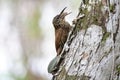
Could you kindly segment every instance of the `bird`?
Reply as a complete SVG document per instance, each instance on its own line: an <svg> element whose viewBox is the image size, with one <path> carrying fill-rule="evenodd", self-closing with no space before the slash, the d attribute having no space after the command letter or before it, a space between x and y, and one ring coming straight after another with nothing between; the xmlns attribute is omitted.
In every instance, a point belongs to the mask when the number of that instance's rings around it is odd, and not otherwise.
<svg viewBox="0 0 120 80"><path fill-rule="evenodd" d="M59 14L54 17L52 22L55 30L55 44L57 55L54 59L53 57L53 61L52 59L48 66L48 73L50 73L54 75L59 68L59 67L58 64L59 66L59 62L61 59L61 55L60 54L62 50L67 39L69 33L72 27L70 25L66 20L65 22L65 17L72 12L68 13L63 11L67 8L66 7L59 13L61 14Z"/></svg>
<svg viewBox="0 0 120 80"><path fill-rule="evenodd" d="M54 17L52 22L55 30L55 46L57 54L57 56L60 55L61 52L67 39L69 33L71 29L71 26L65 19L66 16L72 12L69 13L65 12L64 12L67 7L66 7L59 13L61 14L59 14Z"/></svg>

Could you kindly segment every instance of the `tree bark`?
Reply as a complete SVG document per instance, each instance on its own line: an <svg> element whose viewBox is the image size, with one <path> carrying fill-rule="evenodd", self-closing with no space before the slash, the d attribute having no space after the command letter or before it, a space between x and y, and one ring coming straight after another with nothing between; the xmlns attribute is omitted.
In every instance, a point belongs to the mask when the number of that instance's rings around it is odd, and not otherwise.
<svg viewBox="0 0 120 80"><path fill-rule="evenodd" d="M59 69L57 73L54 77L55 80L120 80L120 0L102 0L100 1L92 0L92 2L84 0L81 4L79 9L79 13L78 14L77 19L75 19L75 24L73 30L71 31L67 41L62 52L62 56L64 56L63 60L61 60Z"/></svg>

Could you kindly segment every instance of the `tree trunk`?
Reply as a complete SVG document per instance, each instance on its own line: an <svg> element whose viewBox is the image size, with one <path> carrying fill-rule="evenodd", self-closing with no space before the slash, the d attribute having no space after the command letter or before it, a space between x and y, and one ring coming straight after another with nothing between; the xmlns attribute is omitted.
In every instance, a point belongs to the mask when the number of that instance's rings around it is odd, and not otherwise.
<svg viewBox="0 0 120 80"><path fill-rule="evenodd" d="M64 56L65 57L61 60L59 70L57 71L57 75L54 75L54 79L57 80L120 80L120 0L100 0L102 1L92 0L92 2L91 2L88 0L84 0L81 4L79 9L79 13L77 17L78 18L74 20L75 24L73 29L70 33L69 37L66 43L62 52L62 56Z"/></svg>

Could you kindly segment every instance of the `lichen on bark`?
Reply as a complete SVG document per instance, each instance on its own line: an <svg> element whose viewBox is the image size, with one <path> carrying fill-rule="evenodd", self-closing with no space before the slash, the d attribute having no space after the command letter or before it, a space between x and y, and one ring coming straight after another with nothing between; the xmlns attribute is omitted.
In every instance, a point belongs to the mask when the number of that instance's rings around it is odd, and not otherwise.
<svg viewBox="0 0 120 80"><path fill-rule="evenodd" d="M75 22L74 27L66 43L69 47L66 52L65 46L64 48L62 52L63 52L65 57L61 65L57 75L55 75L55 79L58 80L120 80L120 66L119 68L120 62L120 18L120 1L114 1L114 3L110 3L110 1L107 2L106 5L101 2L103 0L95 2L94 0L93 1L86 4L84 4L82 3L79 9L80 11ZM112 8L112 13L111 10L110 5L112 5L115 4L114 8ZM113 12L114 10L114 14ZM82 14L82 18L81 16Z"/></svg>

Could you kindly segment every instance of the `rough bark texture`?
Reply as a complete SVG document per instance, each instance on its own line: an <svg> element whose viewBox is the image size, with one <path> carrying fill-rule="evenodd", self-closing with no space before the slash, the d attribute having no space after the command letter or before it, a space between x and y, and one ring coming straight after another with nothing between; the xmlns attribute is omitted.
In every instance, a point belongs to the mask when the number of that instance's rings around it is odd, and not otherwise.
<svg viewBox="0 0 120 80"><path fill-rule="evenodd" d="M70 35L66 44L67 46L68 47L65 46L62 53L65 57L61 62L59 70L57 73L54 77L55 80L120 80L120 0L110 0L112 1L107 0L103 0L96 2L93 0L94 3L81 3L80 9L79 7L80 12L78 15L79 18L76 21L75 26ZM82 16L82 17L79 16L83 15Z"/></svg>

